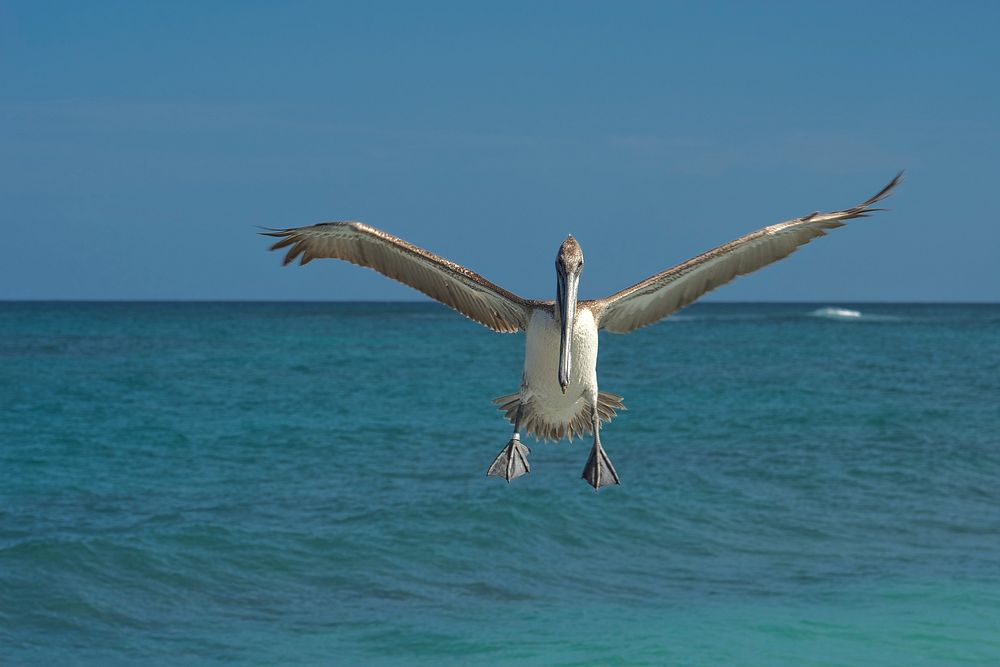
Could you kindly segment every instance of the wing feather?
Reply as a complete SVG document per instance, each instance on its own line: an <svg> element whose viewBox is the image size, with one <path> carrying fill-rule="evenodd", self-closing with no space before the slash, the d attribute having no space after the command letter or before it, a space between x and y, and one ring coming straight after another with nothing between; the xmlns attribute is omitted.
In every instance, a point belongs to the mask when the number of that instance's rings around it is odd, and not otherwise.
<svg viewBox="0 0 1000 667"><path fill-rule="evenodd" d="M359 222L331 222L304 227L264 232L267 236L278 237L278 241L271 246L271 250L288 249L282 262L286 265L298 258L301 266L320 258L335 258L373 269L386 276L416 289L494 331L513 332L525 329L535 302L526 300L503 289L474 272L385 232Z"/></svg>
<svg viewBox="0 0 1000 667"><path fill-rule="evenodd" d="M653 276L613 295L590 303L601 328L614 332L623 333L651 324L691 303L707 292L727 283L737 277L751 272L787 256L803 245L852 219L864 217L881 209L872 207L891 193L903 177L901 171L890 183L867 201L848 209L827 213L816 213L760 229Z"/></svg>

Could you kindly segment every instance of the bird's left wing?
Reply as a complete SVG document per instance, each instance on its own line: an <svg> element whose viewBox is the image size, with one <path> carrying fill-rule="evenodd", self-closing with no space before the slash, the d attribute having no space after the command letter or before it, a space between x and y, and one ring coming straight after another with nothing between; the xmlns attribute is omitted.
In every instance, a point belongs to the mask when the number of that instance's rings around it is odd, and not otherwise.
<svg viewBox="0 0 1000 667"><path fill-rule="evenodd" d="M503 289L474 272L385 232L359 222L331 222L305 227L263 232L280 240L270 248L274 251L291 245L283 261L286 265L298 257L302 265L318 258L336 258L373 269L386 276L416 289L490 329L500 332L515 332L526 328L535 302L526 300Z"/></svg>
<svg viewBox="0 0 1000 667"><path fill-rule="evenodd" d="M653 323L694 301L707 292L729 282L738 276L749 273L789 255L800 246L825 234L827 230L842 226L846 220L863 217L879 209L872 206L886 197L901 180L902 171L890 183L870 199L849 209L827 213L817 213L760 229L660 273L604 299L588 302L601 327L613 332L624 333Z"/></svg>

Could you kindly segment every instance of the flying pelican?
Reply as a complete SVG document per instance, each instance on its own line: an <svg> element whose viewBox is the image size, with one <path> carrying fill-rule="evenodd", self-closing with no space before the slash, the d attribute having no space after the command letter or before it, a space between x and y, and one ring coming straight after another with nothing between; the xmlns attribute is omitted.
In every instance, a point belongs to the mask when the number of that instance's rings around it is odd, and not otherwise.
<svg viewBox="0 0 1000 667"><path fill-rule="evenodd" d="M555 440L593 434L593 445L581 477L596 489L618 483L620 478L600 442L601 421L609 422L624 405L622 397L598 390L596 371L599 329L622 334L655 322L689 304L711 290L789 255L802 245L851 220L881 209L872 206L887 197L902 177L902 171L879 192L856 207L828 213L814 213L754 231L602 299L578 301L577 294L584 258L580 244L570 234L559 248L555 264L557 277L555 301L526 300L500 287L472 271L362 222L330 222L263 233L281 239L270 248L274 251L291 245L282 263L286 265L299 257L301 266L317 258L336 258L369 268L420 291L494 331L508 333L526 331L525 363L519 392L493 399L513 425L513 434L486 472L510 481L530 471L527 459L530 450L519 441L522 428L537 439Z"/></svg>

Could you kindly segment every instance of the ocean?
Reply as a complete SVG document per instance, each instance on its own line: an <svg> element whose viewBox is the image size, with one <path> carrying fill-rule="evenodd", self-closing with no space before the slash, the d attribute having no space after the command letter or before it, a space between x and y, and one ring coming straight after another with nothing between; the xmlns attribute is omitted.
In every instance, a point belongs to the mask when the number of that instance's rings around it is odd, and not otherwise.
<svg viewBox="0 0 1000 667"><path fill-rule="evenodd" d="M484 473L511 430L489 400L519 388L524 336L494 334L433 303L0 303L0 665L1000 665L1000 306L908 304L698 304L655 326L624 336L601 333L600 388L624 396L628 409L602 430L602 440L623 484L597 493L580 479L590 442L531 442L531 473L509 484Z"/></svg>

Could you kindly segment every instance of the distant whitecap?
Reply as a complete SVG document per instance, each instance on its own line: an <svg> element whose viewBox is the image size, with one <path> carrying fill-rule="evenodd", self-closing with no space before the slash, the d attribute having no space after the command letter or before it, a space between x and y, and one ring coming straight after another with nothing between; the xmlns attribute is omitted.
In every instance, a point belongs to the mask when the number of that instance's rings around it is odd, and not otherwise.
<svg viewBox="0 0 1000 667"><path fill-rule="evenodd" d="M858 319L862 317L862 313L859 311L845 308L835 307L824 307L813 311L810 314L811 316L831 319L846 320Z"/></svg>

